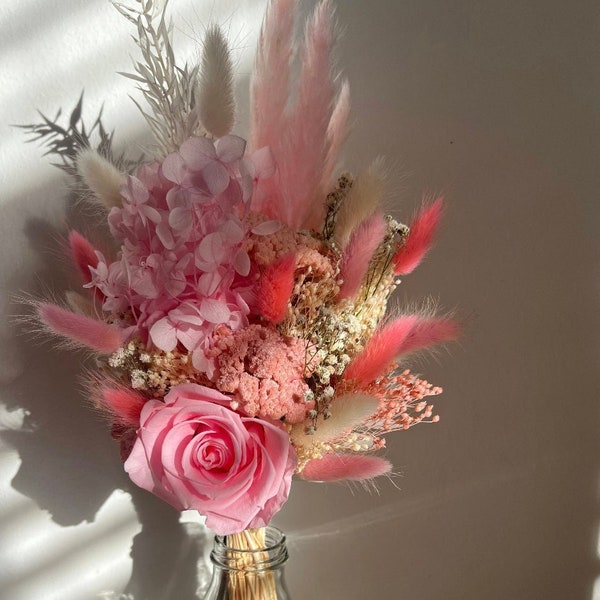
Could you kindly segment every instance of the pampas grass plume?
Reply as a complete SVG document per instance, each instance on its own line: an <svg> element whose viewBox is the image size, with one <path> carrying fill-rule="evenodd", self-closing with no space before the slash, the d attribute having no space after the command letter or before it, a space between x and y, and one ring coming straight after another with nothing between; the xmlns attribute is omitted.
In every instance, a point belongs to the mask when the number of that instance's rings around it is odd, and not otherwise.
<svg viewBox="0 0 600 600"><path fill-rule="evenodd" d="M251 85L251 105L250 142L253 150L266 146L275 148L284 128L285 118L284 114L289 92L290 62L292 54L292 40L295 0L270 0L260 33Z"/></svg>
<svg viewBox="0 0 600 600"><path fill-rule="evenodd" d="M230 133L234 122L235 104L233 92L233 80L231 59L227 42L220 28L216 25L212 25L207 31L203 43L202 67L200 73L198 96L198 107L200 121L208 133L218 138Z"/></svg>
<svg viewBox="0 0 600 600"><path fill-rule="evenodd" d="M124 180L124 175L113 165L96 151L90 148L87 148L79 153L76 160L77 171L87 186L93 193L96 199L102 203L105 208L120 207L122 204L120 192L120 187Z"/></svg>
<svg viewBox="0 0 600 600"><path fill-rule="evenodd" d="M329 191L333 183L333 174L339 159L340 152L348 136L349 130L348 123L350 112L350 88L347 80L344 80L341 85L328 126L327 131L328 145L326 158L321 177L321 189L324 195Z"/></svg>

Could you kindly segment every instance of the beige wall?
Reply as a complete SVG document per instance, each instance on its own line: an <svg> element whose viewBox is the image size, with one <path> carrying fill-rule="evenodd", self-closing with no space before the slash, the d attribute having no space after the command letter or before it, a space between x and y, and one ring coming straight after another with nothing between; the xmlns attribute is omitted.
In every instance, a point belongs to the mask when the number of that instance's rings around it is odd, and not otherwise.
<svg viewBox="0 0 600 600"><path fill-rule="evenodd" d="M461 344L414 367L446 391L436 404L442 417L439 425L419 427L390 439L388 454L402 473L393 486L384 480L377 495L335 486L298 483L276 522L290 534L289 582L295 599L600 600L598 471L598 340L600 96L600 12L595 1L339 0L337 13L345 31L339 47L339 63L351 83L355 127L347 148L347 165L357 169L379 154L389 159L392 189L390 203L399 217L408 218L424 192L445 192L448 210L439 243L424 265L399 287L399 304L432 296L464 318L467 330ZM87 600L102 590L121 590L131 578L130 546L141 527L127 496L113 491L127 485L110 439L82 402L72 382L79 369L75 356L48 354L48 347L33 347L6 324L1 328L0 495L0 600L52 598ZM71 106L85 86L91 113L106 99L108 123L137 140L143 127L126 97L130 87L112 73L128 68L127 28L103 0L9 1L0 5L2 37L0 152L2 179L0 233L1 310L5 318L14 312L7 298L20 289L36 291L53 279L64 284L61 268L49 249L56 248L54 235L74 213L63 201L65 183L8 123L28 122L38 106L51 114L57 106ZM182 525L148 495L133 492L144 531L137 539L132 589L148 588L147 600L187 600L183 592L159 593L163 575L150 565L156 552L168 572L181 574L202 548L205 535L193 525ZM172 2L175 13L190 21L210 14L229 21L239 52L240 121L245 127L247 73L264 2ZM21 431L22 408L30 412Z"/></svg>

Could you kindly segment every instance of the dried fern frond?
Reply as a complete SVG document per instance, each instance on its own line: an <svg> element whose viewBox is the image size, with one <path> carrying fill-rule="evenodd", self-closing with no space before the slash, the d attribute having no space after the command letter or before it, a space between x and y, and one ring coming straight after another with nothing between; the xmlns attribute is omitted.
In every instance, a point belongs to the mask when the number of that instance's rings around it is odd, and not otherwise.
<svg viewBox="0 0 600 600"><path fill-rule="evenodd" d="M133 100L153 132L159 153L165 155L175 150L190 136L204 134L195 105L196 105L195 92L198 80L198 66L190 68L186 65L181 68L177 66L172 45L172 24L166 20L167 0L158 3L152 0L135 0L135 6L129 6L123 2L113 0L114 7L137 28L133 38L141 52L142 60L134 63L134 73L122 73L120 74L139 83L138 87L150 109L149 112L143 109L138 102Z"/></svg>
<svg viewBox="0 0 600 600"><path fill-rule="evenodd" d="M123 157L114 157L112 147L114 133L106 130L102 121L102 109L98 114L91 126L87 128L82 118L82 111L84 94L82 92L76 105L70 114L66 125L58 124L62 116L62 109L58 110L54 118L50 118L40 112L41 122L25 125L17 125L31 136L28 142L39 141L47 148L45 155L56 155L61 161L52 164L72 175L77 174L76 159L79 153L84 149L93 148L102 156L114 164L123 163Z"/></svg>

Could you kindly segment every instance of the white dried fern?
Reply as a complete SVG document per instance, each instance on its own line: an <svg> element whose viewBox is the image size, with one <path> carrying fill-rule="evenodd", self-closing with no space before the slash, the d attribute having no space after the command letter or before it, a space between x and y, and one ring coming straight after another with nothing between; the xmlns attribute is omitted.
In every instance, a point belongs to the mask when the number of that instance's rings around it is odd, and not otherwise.
<svg viewBox="0 0 600 600"><path fill-rule="evenodd" d="M113 0L114 7L137 28L137 35L133 36L141 52L143 60L134 63L134 73L120 73L126 77L138 82L138 87L151 110L145 111L135 99L133 99L153 132L159 151L163 156L177 149L183 141L193 135L203 135L204 131L196 109L195 92L198 82L198 65L190 68L186 65L182 67L177 67L172 44L172 24L166 20L166 11L168 0L163 0L157 3L153 0L133 0L133 4Z"/></svg>

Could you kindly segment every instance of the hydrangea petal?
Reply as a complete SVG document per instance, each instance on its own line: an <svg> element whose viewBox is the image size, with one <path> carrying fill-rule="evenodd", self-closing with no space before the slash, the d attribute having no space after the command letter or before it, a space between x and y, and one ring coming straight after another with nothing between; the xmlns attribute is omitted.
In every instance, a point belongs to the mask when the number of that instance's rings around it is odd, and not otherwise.
<svg viewBox="0 0 600 600"><path fill-rule="evenodd" d="M179 153L171 153L163 160L162 169L163 176L170 181L180 185L184 182L186 173L185 163L182 157Z"/></svg>
<svg viewBox="0 0 600 600"><path fill-rule="evenodd" d="M177 345L177 330L173 323L166 317L156 322L151 328L149 333L153 343L160 349L166 352L172 351Z"/></svg>
<svg viewBox="0 0 600 600"><path fill-rule="evenodd" d="M229 185L230 176L225 166L221 163L217 161L214 161L207 164L202 170L202 174L206 186L208 190L213 196L217 196L226 190Z"/></svg>
<svg viewBox="0 0 600 600"><path fill-rule="evenodd" d="M282 226L281 222L274 220L269 220L261 223L252 228L251 232L256 235L265 236L271 235L281 230Z"/></svg>
<svg viewBox="0 0 600 600"><path fill-rule="evenodd" d="M200 312L203 318L212 323L218 324L219 323L226 323L230 316L230 311L226 303L222 301L210 298L202 300L200 307Z"/></svg>
<svg viewBox="0 0 600 600"><path fill-rule="evenodd" d="M179 152L183 160L189 169L196 171L201 171L218 157L213 143L205 137L191 137L184 142L180 147Z"/></svg>
<svg viewBox="0 0 600 600"><path fill-rule="evenodd" d="M244 154L246 146L246 141L241 137L234 135L227 135L217 140L215 146L217 155L220 161L227 163L233 162L242 158Z"/></svg>
<svg viewBox="0 0 600 600"><path fill-rule="evenodd" d="M237 253L234 260L234 267L237 273L242 276L246 276L250 273L251 263L248 253L244 250L240 249Z"/></svg>

